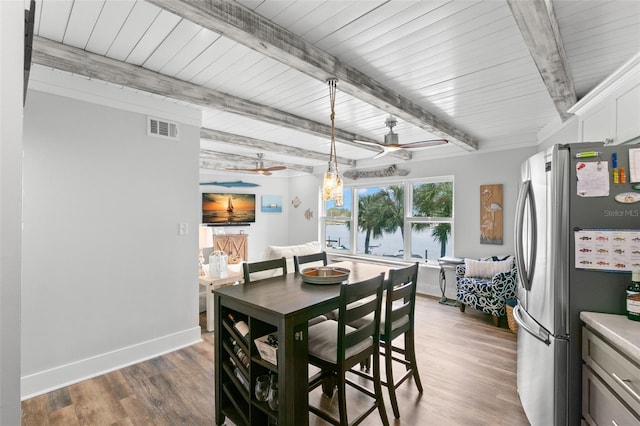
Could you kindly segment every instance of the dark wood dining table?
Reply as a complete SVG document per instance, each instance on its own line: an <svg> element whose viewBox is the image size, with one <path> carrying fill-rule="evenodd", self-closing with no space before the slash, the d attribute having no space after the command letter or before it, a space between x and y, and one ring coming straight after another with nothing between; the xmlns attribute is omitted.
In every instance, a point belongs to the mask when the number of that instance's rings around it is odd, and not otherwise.
<svg viewBox="0 0 640 426"><path fill-rule="evenodd" d="M264 422L267 410L264 403L256 401L253 391L256 375L262 373L264 364L253 341L264 332L264 327L272 327L278 338L277 366L272 367L278 373L279 410L268 415L276 418L279 426L291 425L296 426L308 425L308 344L307 333L309 320L338 308L340 284L311 284L304 282L300 274L290 273L285 275L214 290L215 304L215 407L216 425L223 425L226 416L236 423L259 424ZM250 365L246 370L249 386L244 398L250 401L233 401L235 392L229 391L230 373L225 374L224 364L229 357L224 348L224 340L234 333L229 330L229 323L226 316L230 312L247 319L251 331L247 346L249 351ZM357 282L382 273L387 274L392 266L354 261L346 261L328 265L350 269L348 282Z"/></svg>

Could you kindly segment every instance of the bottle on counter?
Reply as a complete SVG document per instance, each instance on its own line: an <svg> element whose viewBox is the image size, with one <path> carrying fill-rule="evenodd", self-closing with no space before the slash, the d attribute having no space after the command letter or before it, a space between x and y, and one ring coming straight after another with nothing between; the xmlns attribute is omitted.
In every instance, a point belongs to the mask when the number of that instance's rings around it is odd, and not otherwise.
<svg viewBox="0 0 640 426"><path fill-rule="evenodd" d="M634 269L632 272L632 281L626 291L627 296L626 301L626 305L627 315L630 320L640 321L640 269Z"/></svg>

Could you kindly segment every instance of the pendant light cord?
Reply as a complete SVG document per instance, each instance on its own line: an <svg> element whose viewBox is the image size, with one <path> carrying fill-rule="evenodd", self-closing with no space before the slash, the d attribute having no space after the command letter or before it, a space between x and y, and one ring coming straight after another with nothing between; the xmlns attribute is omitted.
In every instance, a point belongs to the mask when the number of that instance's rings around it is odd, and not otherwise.
<svg viewBox="0 0 640 426"><path fill-rule="evenodd" d="M331 108L330 118L331 122L331 130L330 134L331 138L330 157L330 162L333 161L333 163L336 175L338 175L338 169L337 156L335 142L335 102L337 87L338 79L330 79L326 81L328 82Z"/></svg>

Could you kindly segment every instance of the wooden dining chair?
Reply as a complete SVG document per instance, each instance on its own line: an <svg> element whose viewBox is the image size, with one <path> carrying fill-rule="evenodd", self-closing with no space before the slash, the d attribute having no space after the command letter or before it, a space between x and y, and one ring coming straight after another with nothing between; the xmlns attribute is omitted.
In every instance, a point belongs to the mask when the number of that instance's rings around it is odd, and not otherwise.
<svg viewBox="0 0 640 426"><path fill-rule="evenodd" d="M281 258L254 262L243 262L243 267L244 283L248 283L274 276L287 275L287 266L286 257ZM272 274L264 273L257 275L258 272L272 271ZM251 275L255 273L257 274L252 277ZM279 274L279 269L281 270Z"/></svg>
<svg viewBox="0 0 640 426"><path fill-rule="evenodd" d="M322 263L322 266L326 266L328 262L327 258L327 254L324 250L322 252L305 255L298 255L294 256L294 265L295 271L298 275L301 271L300 266L304 264L310 264L308 263L318 264Z"/></svg>
<svg viewBox="0 0 640 426"><path fill-rule="evenodd" d="M390 400L395 418L400 418L396 389L410 377L412 377L420 394L423 390L417 364L414 334L415 302L417 288L418 262L407 267L390 270L388 279L385 285L385 292L380 329L380 355L384 356L385 362L386 381L382 381L382 385L388 388ZM394 362L401 364L405 367L405 372L398 380L394 380L393 369ZM405 337L403 347L394 345L392 341L401 336ZM376 381L372 375L356 370L351 371L356 374ZM361 366L369 369L369 360L365 360ZM357 321L350 324L357 325Z"/></svg>
<svg viewBox="0 0 640 426"><path fill-rule="evenodd" d="M313 405L309 404L309 411L335 425L358 424L377 408L383 424L388 426L389 424L383 399L380 375L380 356L374 356L373 363L374 391L348 379L346 374L352 367L379 353L379 337L381 304L384 279L384 273L372 278L358 282L341 284L338 320L327 320L308 328L309 363L321 369L318 373L311 377L309 384L309 392L329 381L333 389L333 381L337 386L339 415L339 419ZM374 399L372 404L351 423L347 421L346 384ZM351 327L346 323L363 318L369 318L357 327ZM352 303L364 300L364 303Z"/></svg>

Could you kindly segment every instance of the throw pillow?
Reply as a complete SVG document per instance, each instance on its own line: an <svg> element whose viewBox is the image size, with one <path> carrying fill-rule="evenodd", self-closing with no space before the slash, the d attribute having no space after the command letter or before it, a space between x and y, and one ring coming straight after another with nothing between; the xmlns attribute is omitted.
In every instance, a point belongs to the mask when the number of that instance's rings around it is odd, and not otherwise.
<svg viewBox="0 0 640 426"><path fill-rule="evenodd" d="M478 278L491 278L496 274L502 272L508 272L512 266L512 259L509 255L505 260L499 261L489 261L469 259L465 259L465 277Z"/></svg>

